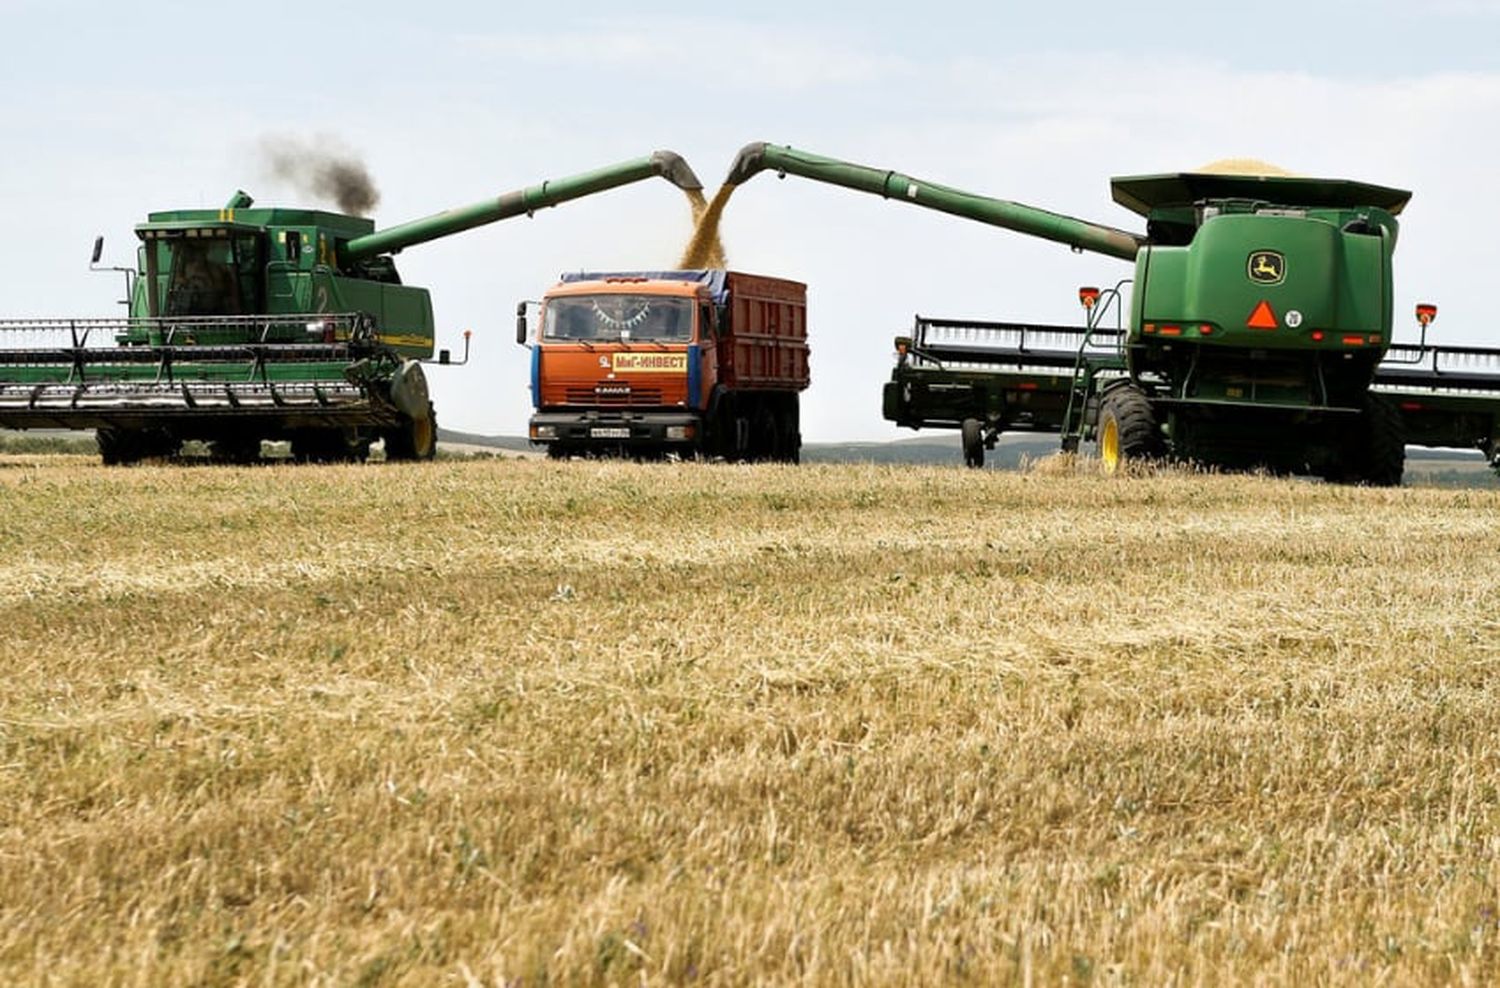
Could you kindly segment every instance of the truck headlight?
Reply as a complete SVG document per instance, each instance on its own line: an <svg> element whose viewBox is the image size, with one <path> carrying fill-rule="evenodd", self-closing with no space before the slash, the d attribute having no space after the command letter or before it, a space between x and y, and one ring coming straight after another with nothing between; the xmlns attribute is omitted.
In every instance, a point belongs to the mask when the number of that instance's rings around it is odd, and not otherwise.
<svg viewBox="0 0 1500 988"><path fill-rule="evenodd" d="M531 438L536 440L557 439L557 431L555 425L531 425Z"/></svg>
<svg viewBox="0 0 1500 988"><path fill-rule="evenodd" d="M665 428L665 438L668 440L688 440L693 438L694 434L694 427L691 425L672 425Z"/></svg>

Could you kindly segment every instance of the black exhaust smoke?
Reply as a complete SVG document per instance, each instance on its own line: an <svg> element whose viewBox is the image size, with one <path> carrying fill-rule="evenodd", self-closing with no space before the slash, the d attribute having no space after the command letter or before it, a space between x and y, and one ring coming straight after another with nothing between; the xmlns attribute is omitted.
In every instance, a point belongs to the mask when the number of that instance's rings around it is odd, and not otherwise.
<svg viewBox="0 0 1500 988"><path fill-rule="evenodd" d="M380 194L367 168L359 156L335 140L321 136L310 140L291 137L267 137L262 139L260 148L264 169L275 179L289 184L302 194L333 203L344 213L366 216L378 205Z"/></svg>

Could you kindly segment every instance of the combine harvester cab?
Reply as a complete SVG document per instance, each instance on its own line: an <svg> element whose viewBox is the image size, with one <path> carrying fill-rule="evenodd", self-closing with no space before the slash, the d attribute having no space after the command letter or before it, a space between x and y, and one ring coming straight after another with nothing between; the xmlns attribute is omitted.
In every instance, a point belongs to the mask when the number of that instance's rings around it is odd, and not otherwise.
<svg viewBox="0 0 1500 988"><path fill-rule="evenodd" d="M532 342L524 301L518 308L517 342L531 347L531 384L534 408L529 435L555 457L601 453L641 456L702 455L728 459L797 462L800 452L799 394L809 383L805 285L798 282L719 269L668 271L628 271L567 274L543 297L536 339Z"/></svg>
<svg viewBox="0 0 1500 988"><path fill-rule="evenodd" d="M1400 213L1410 193L1368 183L1274 175L1187 173L1115 178L1113 198L1147 220L1143 235L784 147L753 143L742 151L726 182L735 186L766 169L853 188L1135 263L1134 274L1107 291L1079 290L1089 319L1079 328L919 318L911 336L897 338L898 362L885 394L885 416L901 425L961 428L966 462L977 467L1002 431L1058 431L1067 450L1094 439L1106 471L1164 456L1228 468L1258 467L1383 486L1400 483L1406 443L1481 449L1494 461L1500 396L1500 351L1421 344L1392 348L1392 260ZM1113 330L1102 325L1111 310L1117 320Z"/></svg>
<svg viewBox="0 0 1500 988"><path fill-rule="evenodd" d="M217 458L243 462L258 458L262 440L289 440L295 457L313 460L364 459L372 442L383 438L388 460L427 459L436 452L436 418L422 365L434 359L434 318L428 290L402 284L392 255L407 247L654 176L692 191L702 188L681 158L669 151L528 188L378 232L370 219L317 210L255 207L249 196L238 192L223 209L157 212L135 229L140 242L137 267L127 273L129 317L114 319L11 320L0 322L0 428L95 429L104 462L114 464L175 454L185 440L206 440ZM454 363L443 349L434 362Z"/></svg>

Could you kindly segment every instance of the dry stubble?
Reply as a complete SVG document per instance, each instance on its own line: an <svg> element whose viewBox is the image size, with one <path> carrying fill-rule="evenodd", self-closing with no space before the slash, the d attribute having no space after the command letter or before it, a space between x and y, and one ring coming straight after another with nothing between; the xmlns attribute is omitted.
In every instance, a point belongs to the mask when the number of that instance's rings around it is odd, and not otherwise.
<svg viewBox="0 0 1500 988"><path fill-rule="evenodd" d="M1484 492L1354 490L1252 478L1167 476L1129 481L947 470L457 461L398 467L108 470L64 457L0 464L0 981L109 984L625 981L896 983L1031 976L1046 982L1492 980L1496 977L1500 638L1500 495Z"/></svg>

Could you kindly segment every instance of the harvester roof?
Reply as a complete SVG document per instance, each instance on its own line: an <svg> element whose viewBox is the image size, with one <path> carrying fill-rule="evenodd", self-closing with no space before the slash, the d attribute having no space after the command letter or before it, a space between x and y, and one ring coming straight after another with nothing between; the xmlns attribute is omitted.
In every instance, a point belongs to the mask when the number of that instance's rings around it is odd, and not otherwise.
<svg viewBox="0 0 1500 988"><path fill-rule="evenodd" d="M1152 175L1115 177L1111 181L1112 194L1115 201L1143 217L1158 209L1189 206L1205 200L1220 199L1261 200L1287 206L1342 208L1376 207L1394 215L1404 208L1411 196L1410 191L1349 180L1260 175L1201 173L1177 173Z"/></svg>
<svg viewBox="0 0 1500 988"><path fill-rule="evenodd" d="M143 236L146 230L179 230L213 227L224 229L249 231L281 227L321 227L334 237L351 239L374 231L374 223L371 219L321 210L271 207L263 208L188 209L152 212L148 215L147 222L136 227L137 234Z"/></svg>

